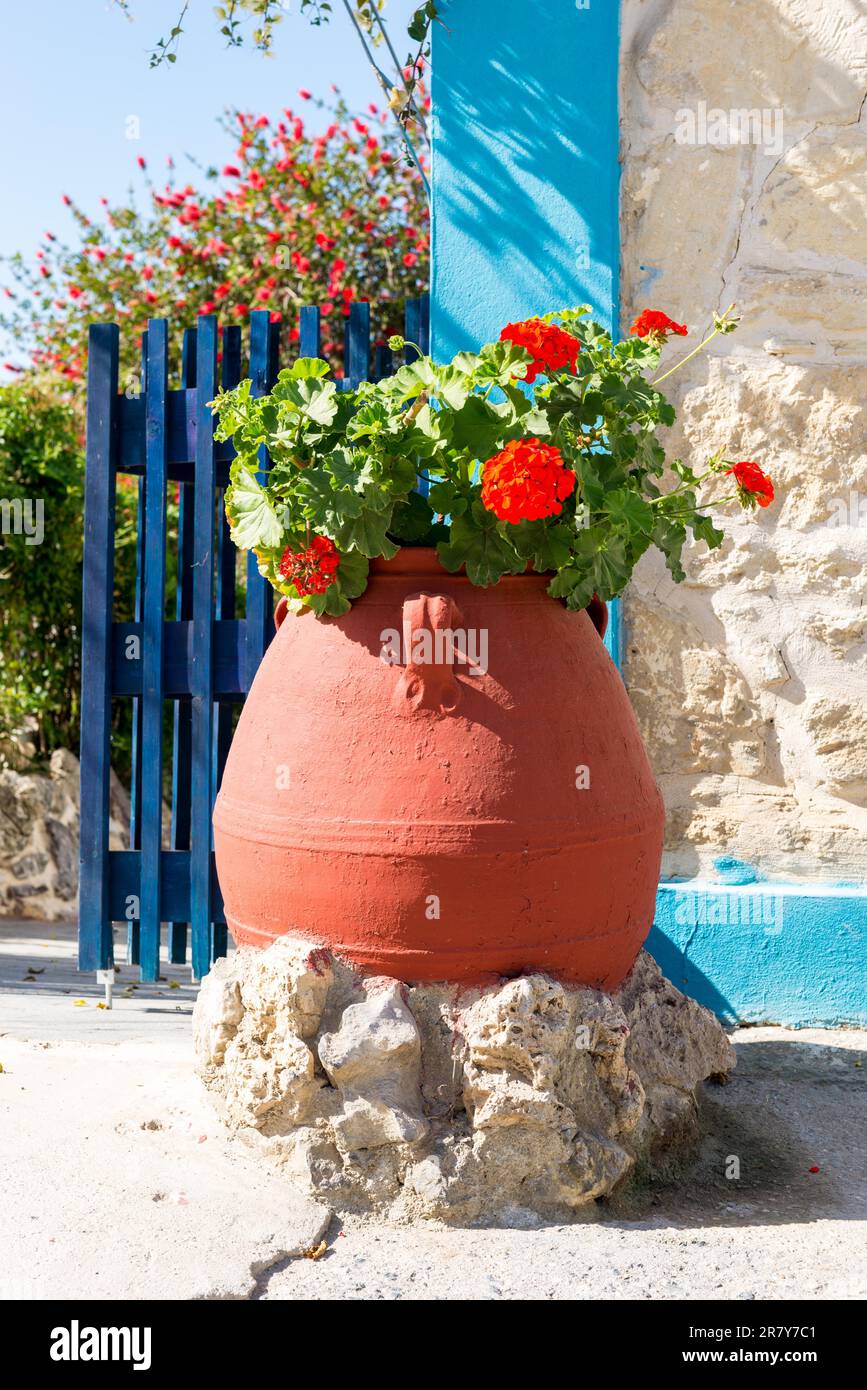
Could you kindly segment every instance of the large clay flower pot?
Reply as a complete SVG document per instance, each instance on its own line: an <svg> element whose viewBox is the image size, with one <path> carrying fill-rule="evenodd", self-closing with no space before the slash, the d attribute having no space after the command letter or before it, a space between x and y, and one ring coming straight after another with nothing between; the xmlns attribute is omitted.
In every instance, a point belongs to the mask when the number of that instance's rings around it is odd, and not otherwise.
<svg viewBox="0 0 867 1390"><path fill-rule="evenodd" d="M663 833L663 807L624 686L588 613L571 613L546 594L548 579L526 573L484 590L442 570L433 550L405 549L392 562L374 562L369 588L344 619L285 616L256 677L234 737L214 815L217 866L229 927L237 943L264 947L288 931L334 948L362 969L410 981L465 980L542 968L581 983L614 989L626 976L652 924Z"/></svg>

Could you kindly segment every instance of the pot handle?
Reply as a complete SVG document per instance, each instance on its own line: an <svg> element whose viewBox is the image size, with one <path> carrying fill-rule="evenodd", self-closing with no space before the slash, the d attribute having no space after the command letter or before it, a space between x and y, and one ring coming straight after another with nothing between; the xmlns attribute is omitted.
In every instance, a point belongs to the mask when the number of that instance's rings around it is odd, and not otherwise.
<svg viewBox="0 0 867 1390"><path fill-rule="evenodd" d="M593 623L601 639L604 639L607 630L609 615L607 603L595 593L584 610Z"/></svg>
<svg viewBox="0 0 867 1390"><path fill-rule="evenodd" d="M454 633L462 624L462 617L454 600L449 596L421 594L408 597L404 602L402 621L403 649L407 661L394 690L393 705L401 715L410 716L421 710L433 711L441 717L455 712L461 698L461 688L455 677L454 670L456 651Z"/></svg>

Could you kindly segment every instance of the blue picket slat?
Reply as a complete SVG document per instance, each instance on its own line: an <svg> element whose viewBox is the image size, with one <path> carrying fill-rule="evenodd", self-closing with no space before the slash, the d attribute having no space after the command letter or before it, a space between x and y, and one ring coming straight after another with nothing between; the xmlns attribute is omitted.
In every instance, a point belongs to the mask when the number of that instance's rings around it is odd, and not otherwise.
<svg viewBox="0 0 867 1390"><path fill-rule="evenodd" d="M430 295L426 293L419 297L417 301L419 308L419 321L418 342L424 355L429 355L430 351Z"/></svg>
<svg viewBox="0 0 867 1390"><path fill-rule="evenodd" d="M405 323L404 334L407 344L404 353L407 364L417 360L421 354L427 354L429 349L429 295L420 299L407 301L405 308ZM428 496L430 484L427 476L420 476L423 470L419 469L419 475L415 490L423 497Z"/></svg>
<svg viewBox="0 0 867 1390"><path fill-rule="evenodd" d="M299 348L301 357L319 357L321 353L321 317L319 308L315 306L303 306L300 311L300 335Z"/></svg>
<svg viewBox="0 0 867 1390"><path fill-rule="evenodd" d="M140 850L141 802L141 763L142 707L140 699L134 697L131 738L131 783L130 846ZM143 475L138 481L136 546L136 570L134 616L137 623L141 624L143 616L143 592L146 479ZM127 961L131 964L140 965L140 920L136 917L130 918L128 907L124 913L127 919ZM147 329L142 333L140 367L140 393L137 399L143 403L145 398L147 377ZM120 661L115 661L114 673L124 670ZM140 631L133 649L140 652ZM129 648L124 648L123 663L129 660ZM131 895L131 901L137 901L137 895Z"/></svg>
<svg viewBox="0 0 867 1390"><path fill-rule="evenodd" d="M167 460L166 403L168 387L168 326L166 320L151 320L147 331L146 452L146 476L147 480L142 653L142 729L141 762L142 807L141 840L140 948L142 980L153 981L159 977L161 850L162 846L164 657L163 638L166 562Z"/></svg>
<svg viewBox="0 0 867 1390"><path fill-rule="evenodd" d="M247 574L246 624L246 689L249 690L274 631L273 616L273 599L271 585L259 574L256 556L252 552L248 555ZM251 316L250 339L250 374L253 396L265 395L270 388L269 369L271 362L272 327L268 311L256 311ZM259 451L260 480L264 481L268 468L267 452L263 446Z"/></svg>
<svg viewBox="0 0 867 1390"><path fill-rule="evenodd" d="M82 636L81 800L79 928L79 969L90 970L109 968L114 958L109 897L109 812L111 688L111 635L114 571L114 532L116 488L119 331L115 324L92 325L89 331L88 394L86 429L86 474L84 516L84 566Z"/></svg>
<svg viewBox="0 0 867 1390"><path fill-rule="evenodd" d="M132 713L131 753L130 832L130 846L140 850L141 801L141 759L142 709L140 700L136 696L133 700ZM141 624L143 611L143 584L146 480L142 476L137 483L136 559L134 614L135 622ZM131 964L140 965L140 922L137 916L130 917L129 910L125 909L127 924L127 961ZM140 382L140 397L143 401L146 388L146 329L142 336ZM115 672L124 668L116 662L114 668ZM124 649L124 659L128 658L128 649Z"/></svg>
<svg viewBox="0 0 867 1390"><path fill-rule="evenodd" d="M379 381L393 373L394 369L393 353L386 344L377 344L375 351L374 381Z"/></svg>
<svg viewBox="0 0 867 1390"><path fill-rule="evenodd" d="M173 850L186 850L190 847L191 789L191 708L188 700L176 700L174 705L173 726L171 830L171 846ZM177 556L175 615L177 621L189 621L192 617L193 557L193 520L194 510L193 483L180 483L178 489ZM196 330L187 328L183 337L181 378L184 390L196 387ZM185 964L187 949L187 922L170 920L168 927L168 960L175 964Z"/></svg>
<svg viewBox="0 0 867 1390"><path fill-rule="evenodd" d="M406 302L404 318L404 334L407 344L405 351L405 361L409 363L416 360L419 355L418 348L423 346L420 341L422 328L421 309L418 300Z"/></svg>
<svg viewBox="0 0 867 1390"><path fill-rule="evenodd" d="M215 475L214 420L210 404L217 392L217 321L211 315L199 317L197 352L197 390L198 402L194 531L193 647L191 657L192 725L190 913L193 975L199 979L207 973L211 962L211 877L210 868L212 799L213 717Z"/></svg>
<svg viewBox="0 0 867 1390"><path fill-rule="evenodd" d="M370 345L370 306L368 302L353 301L350 306L350 314L346 321L345 340L344 386L350 390L369 378Z"/></svg>
<svg viewBox="0 0 867 1390"><path fill-rule="evenodd" d="M220 624L234 620L236 600L236 552L231 540L229 524L225 513L224 494L222 489L218 495L217 581L216 610ZM232 706L220 701L215 708L214 722L215 754L213 769L213 798L218 793L232 737ZM242 342L240 326L231 326L223 329L223 352L221 383L223 389L232 389L241 380L241 362Z"/></svg>
<svg viewBox="0 0 867 1390"><path fill-rule="evenodd" d="M125 917L130 900L139 902L139 916L128 924L128 960L140 961L143 979L158 978L161 921L169 922L168 957L184 960L187 924L192 924L192 968L199 977L226 948L226 927L212 849L211 812L231 738L233 704L243 701L273 633L273 594L249 556L245 618L236 619L235 554L222 508L232 450L231 442L215 442L209 402L217 392L217 328L214 318L203 317L185 334L181 389L168 390L168 330L165 321L151 321L143 337L142 395L117 395L119 331L109 324L91 327L88 397L82 712L82 840L80 969L106 968L112 960L112 921ZM134 698L130 850L109 851L108 810L111 696ZM112 622L114 503L117 473L139 476L136 598L133 622ZM250 315L250 375L255 396L269 391L279 370L279 330L265 310ZM370 307L356 302L346 323L345 390L367 378L370 371ZM167 483L179 483L178 588L174 620L165 620ZM166 699L174 701L171 849L162 848L163 712ZM232 325L223 334L222 385L230 388L241 378L241 329ZM321 356L321 313L307 305L300 312L299 352L305 356ZM407 335L428 350L429 308L424 300L407 307ZM391 352L380 344L374 357L377 380L395 369ZM266 474L269 460L262 450L259 476Z"/></svg>

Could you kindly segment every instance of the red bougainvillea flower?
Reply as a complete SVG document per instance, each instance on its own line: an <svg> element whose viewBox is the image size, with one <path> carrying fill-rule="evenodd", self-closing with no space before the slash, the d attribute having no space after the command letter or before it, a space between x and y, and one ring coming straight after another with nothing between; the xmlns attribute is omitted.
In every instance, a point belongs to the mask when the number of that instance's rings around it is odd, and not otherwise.
<svg viewBox="0 0 867 1390"><path fill-rule="evenodd" d="M743 506L752 508L757 504L763 508L769 506L774 499L775 495L772 481L754 461L741 461L725 471L734 476L737 483L739 498Z"/></svg>
<svg viewBox="0 0 867 1390"><path fill-rule="evenodd" d="M562 500L572 493L576 484L575 474L566 467L560 450L535 438L509 442L501 452L484 463L482 477L482 504L501 520L514 524L524 520L536 520L560 514Z"/></svg>
<svg viewBox="0 0 867 1390"><path fill-rule="evenodd" d="M500 341L509 341L527 351L533 359L525 379L528 383L532 383L540 373L547 374L567 367L574 372L580 344L577 339L556 325L545 323L541 318L535 317L524 321L509 324L501 331Z"/></svg>
<svg viewBox="0 0 867 1390"><path fill-rule="evenodd" d="M281 557L280 574L293 584L301 597L324 593L334 581L340 561L340 556L333 541L325 536L316 536L308 548L294 553L288 546Z"/></svg>
<svg viewBox="0 0 867 1390"><path fill-rule="evenodd" d="M640 337L647 337L652 335L664 339L670 335L687 336L688 328L684 325L677 323L661 311L646 309L635 319L630 329L631 334Z"/></svg>

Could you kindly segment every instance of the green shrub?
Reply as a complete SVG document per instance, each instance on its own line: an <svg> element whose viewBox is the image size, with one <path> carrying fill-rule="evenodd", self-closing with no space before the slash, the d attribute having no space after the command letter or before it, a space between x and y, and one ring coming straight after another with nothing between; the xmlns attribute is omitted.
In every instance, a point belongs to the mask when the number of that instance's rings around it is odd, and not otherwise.
<svg viewBox="0 0 867 1390"><path fill-rule="evenodd" d="M60 747L79 748L80 651L84 469L84 449L79 419L72 407L25 383L0 388L0 743L10 738L32 716L38 725L33 737L41 757ZM126 594L134 581L135 492L120 490L121 536L116 565L116 586ZM119 726L121 753L128 740ZM128 713L119 710L119 722L128 724Z"/></svg>

